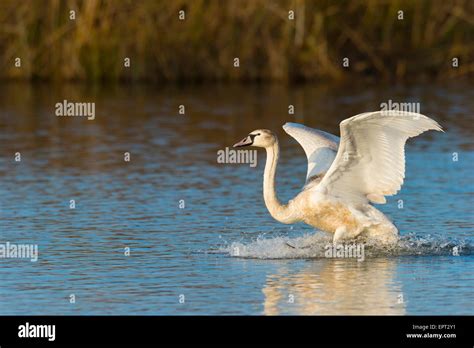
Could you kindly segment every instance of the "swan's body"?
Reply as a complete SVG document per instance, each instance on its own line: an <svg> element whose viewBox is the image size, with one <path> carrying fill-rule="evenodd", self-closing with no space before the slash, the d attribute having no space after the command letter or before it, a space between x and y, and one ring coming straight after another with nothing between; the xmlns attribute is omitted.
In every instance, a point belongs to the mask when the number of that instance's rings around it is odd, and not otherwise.
<svg viewBox="0 0 474 348"><path fill-rule="evenodd" d="M283 204L278 200L275 189L275 176L280 151L277 137L270 130L255 130L234 147L251 146L265 147L267 154L263 183L264 201L272 217L283 223L303 222L325 232L334 233L334 242L364 235L381 243L395 243L398 239L398 230L386 216L369 203L386 204L385 196L397 193L403 183L405 168L404 148L406 140L431 129L441 131L441 127L433 120L420 114L394 111L382 111L361 114L342 121L340 125L341 139L333 135L298 124L288 123L283 126L284 130L301 144L307 156L308 166L306 183L302 191L287 204Z"/></svg>

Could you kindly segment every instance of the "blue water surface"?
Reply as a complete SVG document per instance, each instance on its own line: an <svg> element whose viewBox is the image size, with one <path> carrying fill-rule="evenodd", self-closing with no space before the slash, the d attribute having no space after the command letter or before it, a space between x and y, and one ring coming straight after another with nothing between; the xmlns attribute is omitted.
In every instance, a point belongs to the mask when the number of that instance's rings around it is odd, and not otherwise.
<svg viewBox="0 0 474 348"><path fill-rule="evenodd" d="M1 87L0 100L0 243L38 244L39 260L0 258L0 315L92 314L141 315L312 314L474 314L474 195L474 150L473 138L474 90L471 83L455 83L427 86L305 86L299 87L210 85L182 88L61 86L8 84ZM303 224L282 225L270 217L262 199L262 179L265 151L258 151L258 166L217 163L217 152L238 141L255 128L269 128L279 134L282 153L277 175L277 190L282 202L292 198L303 187L307 162L302 148L280 129L286 121L298 122L339 135L338 122L357 113L376 110L387 100L420 102L421 112L437 120L447 132L429 132L409 141L406 147L406 180L401 192L379 208L397 224L403 239L397 249L368 251L365 260L324 258L311 248L302 252L287 247L286 242L314 238L315 230ZM96 102L96 119L55 116L55 104L64 100ZM289 104L296 106L294 115L287 114ZM178 113L178 105L185 105L185 115ZM124 152L130 152L131 162L124 161ZM21 153L21 163L14 160L16 151ZM75 209L70 209L70 200L75 200ZM318 243L330 238L322 234Z"/></svg>

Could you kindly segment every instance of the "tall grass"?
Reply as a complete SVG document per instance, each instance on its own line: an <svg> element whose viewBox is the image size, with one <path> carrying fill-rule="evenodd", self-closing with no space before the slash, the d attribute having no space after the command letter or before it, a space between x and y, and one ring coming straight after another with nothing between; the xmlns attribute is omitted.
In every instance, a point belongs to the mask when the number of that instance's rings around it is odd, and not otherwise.
<svg viewBox="0 0 474 348"><path fill-rule="evenodd" d="M401 80L413 77L454 78L458 76L474 74L474 1L468 0L344 0L338 1L280 0L185 0L163 1L141 0L2 0L0 4L0 79L24 79L113 81L124 80L157 82L218 80L259 81L273 80L292 81L339 80L362 76L392 80ZM460 67L454 69L451 64L453 56L459 58ZM186 18L183 22L177 17L180 10L185 10ZM131 68L124 67L124 57L131 58ZM234 68L233 62L234 57L240 58L240 68ZM16 56L21 58L21 69L14 66ZM69 20L70 10L76 11L76 20ZM289 10L295 11L295 20L288 20ZM343 67L342 62L345 57L349 58L349 68ZM398 20L399 10L403 11L403 20Z"/></svg>

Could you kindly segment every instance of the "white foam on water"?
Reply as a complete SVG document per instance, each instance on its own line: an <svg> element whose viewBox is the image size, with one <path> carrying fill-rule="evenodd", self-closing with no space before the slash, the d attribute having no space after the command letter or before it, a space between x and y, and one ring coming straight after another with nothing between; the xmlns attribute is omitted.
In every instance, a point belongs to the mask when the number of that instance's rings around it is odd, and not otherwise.
<svg viewBox="0 0 474 348"><path fill-rule="evenodd" d="M247 242L227 242L222 246L214 252L226 254L233 257L265 259L299 259L326 258L325 254L328 246L332 245L332 235L317 232L314 234L306 234L302 236L293 238L280 236L269 238L259 236L257 239ZM344 241L345 245L356 243L364 243L364 258L395 256L433 255L458 256L473 254L474 246L465 241L447 240L443 240L437 237L428 236L417 236L413 234L401 236L397 244L390 246L380 246L369 240L364 240Z"/></svg>

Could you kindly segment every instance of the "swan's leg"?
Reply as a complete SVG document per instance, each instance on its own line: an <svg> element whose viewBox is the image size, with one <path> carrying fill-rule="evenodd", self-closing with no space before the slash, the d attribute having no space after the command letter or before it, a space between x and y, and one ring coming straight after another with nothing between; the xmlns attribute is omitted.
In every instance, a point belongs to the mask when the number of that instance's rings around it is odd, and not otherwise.
<svg viewBox="0 0 474 348"><path fill-rule="evenodd" d="M336 229L333 239L333 244L336 244L341 242L342 240L347 239L353 239L355 238L362 232L363 228L358 228L354 230L350 230L345 226L341 226Z"/></svg>
<svg viewBox="0 0 474 348"><path fill-rule="evenodd" d="M346 238L347 230L346 226L339 226L336 230L334 234L333 240L333 244L337 244L342 240Z"/></svg>

